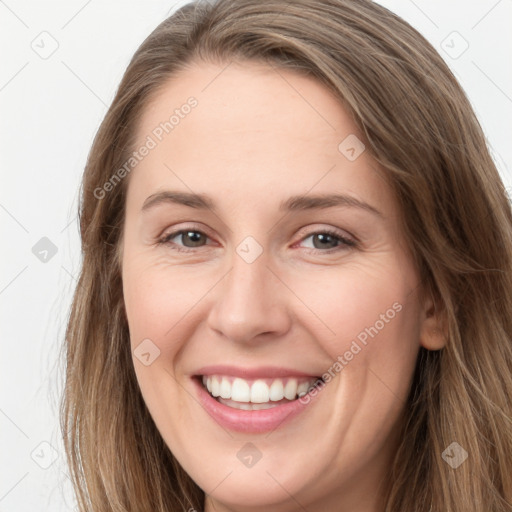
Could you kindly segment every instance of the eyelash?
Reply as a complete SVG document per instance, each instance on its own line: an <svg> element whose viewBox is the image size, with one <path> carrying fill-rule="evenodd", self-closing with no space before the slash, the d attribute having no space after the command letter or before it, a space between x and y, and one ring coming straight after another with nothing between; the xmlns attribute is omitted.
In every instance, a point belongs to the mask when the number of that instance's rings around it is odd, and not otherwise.
<svg viewBox="0 0 512 512"><path fill-rule="evenodd" d="M335 230L329 229L324 229L309 233L307 236L303 237L300 241L301 242L314 235L323 234L332 236L341 243L336 247L325 250L310 248L306 248L307 252L314 252L327 253L329 254L350 248L356 248L358 244L355 241L345 237ZM170 241L177 236L191 232L203 235L207 238L210 238L203 232L194 228L185 228L169 233L157 241L158 245L168 245L173 250L178 252L189 253L201 248L205 246L194 248L184 248Z"/></svg>

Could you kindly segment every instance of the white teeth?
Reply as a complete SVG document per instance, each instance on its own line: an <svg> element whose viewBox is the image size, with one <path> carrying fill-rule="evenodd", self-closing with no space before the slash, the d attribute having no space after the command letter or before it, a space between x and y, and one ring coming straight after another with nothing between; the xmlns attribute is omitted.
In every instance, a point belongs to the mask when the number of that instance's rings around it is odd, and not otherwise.
<svg viewBox="0 0 512 512"><path fill-rule="evenodd" d="M244 380L239 378L235 378L232 384L231 389L231 394L230 398L235 401L242 402L250 402L250 395L251 393L249 384Z"/></svg>
<svg viewBox="0 0 512 512"><path fill-rule="evenodd" d="M221 398L227 399L231 397L231 386L229 380L225 377L223 377L220 386L220 390L219 390Z"/></svg>
<svg viewBox="0 0 512 512"><path fill-rule="evenodd" d="M244 410L261 410L273 408L278 406L280 404L273 403L267 402L269 403L253 403L237 402L230 400L219 399L219 402L232 408Z"/></svg>
<svg viewBox="0 0 512 512"><path fill-rule="evenodd" d="M284 388L282 380L278 379L274 380L270 387L269 396L269 397L271 401L278 401L283 399L284 397Z"/></svg>
<svg viewBox="0 0 512 512"><path fill-rule="evenodd" d="M284 397L288 399L288 400L292 400L295 399L297 392L297 380L295 379L289 379L284 388Z"/></svg>
<svg viewBox="0 0 512 512"><path fill-rule="evenodd" d="M299 397L301 397L307 393L310 387L310 383L306 382L303 382L299 384L297 388L297 393Z"/></svg>
<svg viewBox="0 0 512 512"><path fill-rule="evenodd" d="M214 397L218 397L220 394L220 386L219 381L217 377L213 377L211 383L211 392Z"/></svg>
<svg viewBox="0 0 512 512"><path fill-rule="evenodd" d="M251 409L254 410L260 410L269 409L278 406L278 404L273 404L268 402L266 403L257 403L251 404Z"/></svg>
<svg viewBox="0 0 512 512"><path fill-rule="evenodd" d="M247 404L261 404L261 407L252 407L252 405L247 410L266 408L263 404L272 405L271 402L278 402L284 399L293 400L306 394L310 389L316 383L317 379L313 378L306 380L294 378L280 379L259 379L249 382L244 379L215 375L211 375L202 377L203 384L213 397L219 397L219 401L223 399ZM245 409L242 405L240 408Z"/></svg>
<svg viewBox="0 0 512 512"><path fill-rule="evenodd" d="M269 387L264 381L260 380L256 380L252 385L251 390L251 397L250 401L253 403L265 403L269 401Z"/></svg>

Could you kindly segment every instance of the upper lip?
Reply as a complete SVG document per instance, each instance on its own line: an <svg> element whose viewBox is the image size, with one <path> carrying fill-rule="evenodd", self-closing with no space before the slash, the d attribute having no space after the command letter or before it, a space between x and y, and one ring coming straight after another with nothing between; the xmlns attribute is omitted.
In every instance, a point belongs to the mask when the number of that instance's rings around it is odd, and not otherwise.
<svg viewBox="0 0 512 512"><path fill-rule="evenodd" d="M292 377L318 377L318 374L304 372L289 368L273 366L245 367L240 367L225 365L210 365L198 369L194 374L199 376L220 375L238 377L248 379L269 378Z"/></svg>

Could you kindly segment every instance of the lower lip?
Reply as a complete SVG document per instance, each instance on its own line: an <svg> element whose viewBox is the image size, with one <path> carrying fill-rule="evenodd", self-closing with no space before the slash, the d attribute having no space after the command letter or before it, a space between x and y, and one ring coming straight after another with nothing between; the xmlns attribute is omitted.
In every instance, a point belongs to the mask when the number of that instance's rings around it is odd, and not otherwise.
<svg viewBox="0 0 512 512"><path fill-rule="evenodd" d="M306 409L313 399L313 397L306 403L301 402L299 399L267 409L250 411L237 409L227 406L215 400L203 386L197 378L193 378L194 385L196 386L200 402L211 417L224 428L240 432L253 433L270 432L286 424Z"/></svg>

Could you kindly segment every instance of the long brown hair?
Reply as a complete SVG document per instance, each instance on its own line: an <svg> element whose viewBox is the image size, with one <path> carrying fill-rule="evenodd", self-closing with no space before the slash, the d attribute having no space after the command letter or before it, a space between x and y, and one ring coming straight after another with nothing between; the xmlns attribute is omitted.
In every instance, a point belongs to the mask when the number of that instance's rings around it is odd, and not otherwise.
<svg viewBox="0 0 512 512"><path fill-rule="evenodd" d="M446 320L447 345L437 352L421 348L405 414L401 444L390 472L386 512L503 512L512 510L512 214L508 198L470 103L442 58L416 30L385 8L366 0L222 0L185 5L158 26L134 54L91 148L83 177L79 210L83 262L70 313L65 345L66 382L61 408L61 426L72 480L81 512L204 510L204 493L181 468L159 434L141 396L134 371L122 291L121 248L127 180L123 179L98 199L98 191L130 157L138 121L149 100L175 73L196 62L258 61L312 76L335 93L366 137L370 153L381 166L400 204L407 243L421 272L424 288ZM468 459L455 469L444 461L441 453L455 441L468 453Z"/></svg>

